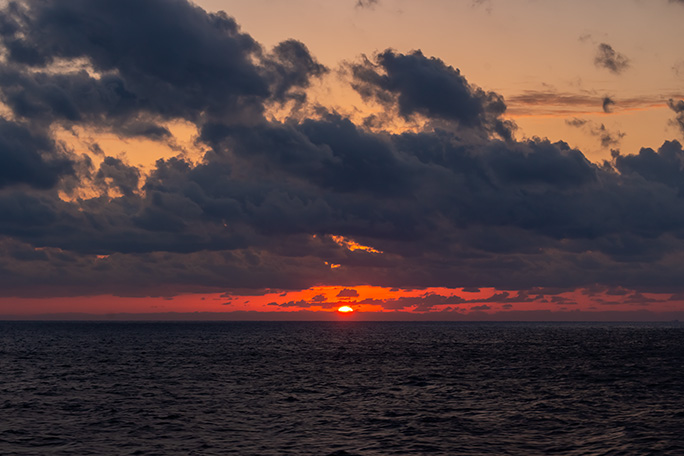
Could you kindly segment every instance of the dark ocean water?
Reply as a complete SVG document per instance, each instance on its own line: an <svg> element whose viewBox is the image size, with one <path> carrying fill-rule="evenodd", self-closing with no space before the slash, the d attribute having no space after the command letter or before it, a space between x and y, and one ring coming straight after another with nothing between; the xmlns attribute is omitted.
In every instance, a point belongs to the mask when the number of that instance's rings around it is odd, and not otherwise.
<svg viewBox="0 0 684 456"><path fill-rule="evenodd" d="M684 455L684 329L681 325L434 323L322 323L148 323L0 322L0 454L7 455L454 455L549 455Z"/></svg>

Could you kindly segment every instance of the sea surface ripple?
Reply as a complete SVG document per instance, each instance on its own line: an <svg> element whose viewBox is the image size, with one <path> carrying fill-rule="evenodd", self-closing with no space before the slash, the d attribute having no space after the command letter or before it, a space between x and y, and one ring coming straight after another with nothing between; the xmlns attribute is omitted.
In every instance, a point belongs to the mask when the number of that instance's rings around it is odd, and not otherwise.
<svg viewBox="0 0 684 456"><path fill-rule="evenodd" d="M335 322L176 322L172 323L60 322L0 322L0 455L300 455L343 456L406 455L684 455L684 326L678 324L392 323Z"/></svg>

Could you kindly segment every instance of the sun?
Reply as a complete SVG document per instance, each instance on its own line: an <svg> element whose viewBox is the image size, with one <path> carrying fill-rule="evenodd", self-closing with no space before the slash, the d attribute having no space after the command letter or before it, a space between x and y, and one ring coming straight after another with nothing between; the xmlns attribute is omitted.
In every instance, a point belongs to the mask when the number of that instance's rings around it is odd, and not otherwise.
<svg viewBox="0 0 684 456"><path fill-rule="evenodd" d="M344 314L350 313L354 311L354 309L349 306L345 305L338 308L337 311Z"/></svg>

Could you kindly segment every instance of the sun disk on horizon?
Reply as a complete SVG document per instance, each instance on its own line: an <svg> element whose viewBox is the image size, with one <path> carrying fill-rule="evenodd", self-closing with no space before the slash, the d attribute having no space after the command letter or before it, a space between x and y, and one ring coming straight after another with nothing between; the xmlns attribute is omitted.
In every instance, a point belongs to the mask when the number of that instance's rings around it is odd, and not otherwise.
<svg viewBox="0 0 684 456"><path fill-rule="evenodd" d="M350 313L354 311L354 309L349 306L345 306L347 305L343 306L342 306L337 309L339 313Z"/></svg>

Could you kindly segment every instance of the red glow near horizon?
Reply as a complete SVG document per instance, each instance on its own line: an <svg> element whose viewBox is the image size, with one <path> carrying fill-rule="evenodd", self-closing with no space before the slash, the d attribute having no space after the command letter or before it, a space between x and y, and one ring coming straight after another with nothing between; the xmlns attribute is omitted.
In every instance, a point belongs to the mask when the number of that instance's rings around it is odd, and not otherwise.
<svg viewBox="0 0 684 456"><path fill-rule="evenodd" d="M22 317L35 315L80 313L105 317L117 314L143 314L150 315L176 313L209 313L254 312L255 317L261 312L276 315L293 315L303 311L331 315L345 315L400 312L418 315L428 313L457 316L475 312L483 316L501 312L518 311L571 312L623 311L681 312L684 302L669 294L643 294L625 290L619 295L607 291L592 294L582 289L548 295L489 289L468 290L445 288L404 289L363 285L359 286L323 286L294 291L270 290L248 294L241 292L190 294L165 297L121 297L108 295L52 298L0 298L0 315ZM350 307L353 312L343 313L340 309Z"/></svg>

